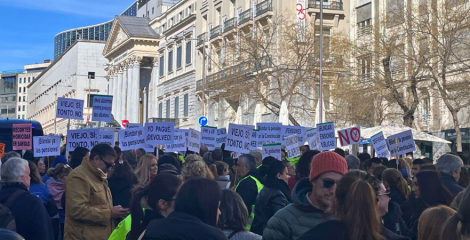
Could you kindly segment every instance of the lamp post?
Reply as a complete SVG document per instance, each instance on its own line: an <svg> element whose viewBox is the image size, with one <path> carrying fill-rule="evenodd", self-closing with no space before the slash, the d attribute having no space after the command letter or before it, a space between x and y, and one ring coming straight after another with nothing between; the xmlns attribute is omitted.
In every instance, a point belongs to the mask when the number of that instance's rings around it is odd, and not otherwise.
<svg viewBox="0 0 470 240"><path fill-rule="evenodd" d="M319 111L319 120L321 121L323 118L323 91L322 93L323 87L323 79L322 81L323 73L322 65L323 59L323 0L320 0L320 31L319 50L319 56L320 60L319 65Z"/></svg>
<svg viewBox="0 0 470 240"><path fill-rule="evenodd" d="M55 86L55 96L56 108L55 112L57 112L57 102L58 98L57 94L57 90L60 85L59 84L55 85L49 85L43 84L40 86ZM54 118L54 133L55 135L57 134L56 115ZM62 84L62 87L74 87L71 85L67 85L63 86Z"/></svg>

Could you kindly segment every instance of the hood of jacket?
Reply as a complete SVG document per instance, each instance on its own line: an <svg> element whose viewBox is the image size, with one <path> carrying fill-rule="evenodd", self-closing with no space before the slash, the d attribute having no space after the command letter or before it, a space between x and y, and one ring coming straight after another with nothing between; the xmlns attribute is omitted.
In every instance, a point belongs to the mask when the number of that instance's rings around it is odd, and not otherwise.
<svg viewBox="0 0 470 240"><path fill-rule="evenodd" d="M312 185L309 180L309 178L302 178L304 179L300 179L294 187L291 194L291 200L296 206L298 208L303 211L317 211L324 212L324 211L315 207L311 205L307 199L307 193L311 192L312 190Z"/></svg>
<svg viewBox="0 0 470 240"><path fill-rule="evenodd" d="M224 182L230 182L230 181L227 177L223 176L218 176L215 180L215 181Z"/></svg>

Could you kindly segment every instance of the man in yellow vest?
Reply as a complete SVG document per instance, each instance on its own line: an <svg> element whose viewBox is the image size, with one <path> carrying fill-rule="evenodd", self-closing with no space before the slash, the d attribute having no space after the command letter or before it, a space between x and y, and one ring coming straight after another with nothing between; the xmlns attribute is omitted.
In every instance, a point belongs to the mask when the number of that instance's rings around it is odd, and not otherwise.
<svg viewBox="0 0 470 240"><path fill-rule="evenodd" d="M254 157L256 164L257 167L255 168L259 169L262 165L262 151L260 149L257 149L250 151L249 154L250 155Z"/></svg>
<svg viewBox="0 0 470 240"><path fill-rule="evenodd" d="M242 154L238 159L238 175L241 179L235 189L236 192L240 195L244 202L248 210L250 215L247 227L248 232L251 228L251 224L254 218L254 209L257 195L263 187L262 183L259 180L260 178L257 171L255 158L251 155L247 154Z"/></svg>

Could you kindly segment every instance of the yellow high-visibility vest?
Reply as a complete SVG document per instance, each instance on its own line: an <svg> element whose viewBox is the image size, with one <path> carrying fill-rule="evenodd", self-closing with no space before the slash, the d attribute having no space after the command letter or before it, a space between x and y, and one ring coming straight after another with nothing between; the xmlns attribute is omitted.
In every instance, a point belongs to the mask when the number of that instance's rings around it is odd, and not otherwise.
<svg viewBox="0 0 470 240"><path fill-rule="evenodd" d="M250 177L250 178L254 180L257 186L258 191L258 195L259 194L263 187L264 187L262 183L256 178L250 175L247 176L240 180L235 188L235 192L236 191L240 183L244 180ZM254 219L255 215L254 210L255 212L255 205L253 204L251 208L252 208L251 213L248 220L247 225L247 231L250 231L252 223Z"/></svg>

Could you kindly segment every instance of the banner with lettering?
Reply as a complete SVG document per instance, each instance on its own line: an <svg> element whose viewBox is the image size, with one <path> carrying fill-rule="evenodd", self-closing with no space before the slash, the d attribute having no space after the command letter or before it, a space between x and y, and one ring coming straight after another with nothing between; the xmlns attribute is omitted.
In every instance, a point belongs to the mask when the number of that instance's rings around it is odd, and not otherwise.
<svg viewBox="0 0 470 240"><path fill-rule="evenodd" d="M60 154L60 136L54 135L53 136L49 135L47 136L35 136L33 137L34 149L34 157L55 156L61 155Z"/></svg>
<svg viewBox="0 0 470 240"><path fill-rule="evenodd" d="M317 124L317 129L319 136L321 147L321 151L325 151L329 150L334 149L337 147L335 133L334 127L334 123L332 122L327 122L329 123L325 123Z"/></svg>
<svg viewBox="0 0 470 240"><path fill-rule="evenodd" d="M147 122L145 125L146 143L153 145L160 145L169 144L173 143L174 125L174 122L163 122L151 123Z"/></svg>
<svg viewBox="0 0 470 240"><path fill-rule="evenodd" d="M253 130L252 128L231 123L230 122L225 145L225 150L244 154L245 153L249 153L251 144L251 138Z"/></svg>
<svg viewBox="0 0 470 240"><path fill-rule="evenodd" d="M84 100L75 99L63 98L58 98L56 117L59 118L67 118L74 119L83 120L83 114Z"/></svg>
<svg viewBox="0 0 470 240"><path fill-rule="evenodd" d="M114 147L115 143L114 138L115 138L114 131L102 130L100 130L99 133L99 142L101 143L105 143L113 147Z"/></svg>
<svg viewBox="0 0 470 240"><path fill-rule="evenodd" d="M13 124L12 129L12 146L13 150L28 150L32 149L32 126L31 122L26 124Z"/></svg>
<svg viewBox="0 0 470 240"><path fill-rule="evenodd" d="M134 150L143 147L145 147L146 141L145 127L140 127L136 128L119 130L118 133L119 137L120 147L122 151L129 150Z"/></svg>
<svg viewBox="0 0 470 240"><path fill-rule="evenodd" d="M67 132L67 150L70 151L74 151L76 147L82 147L86 148L90 150L97 144L99 143L99 129L97 128L91 128L87 129L69 130Z"/></svg>
<svg viewBox="0 0 470 240"><path fill-rule="evenodd" d="M216 145L217 129L216 127L205 126L201 126L201 139L200 144L207 147L209 151L211 151L215 150Z"/></svg>
<svg viewBox="0 0 470 240"><path fill-rule="evenodd" d="M188 147L187 149L196 153L199 153L200 151L200 132L196 130L192 129L189 129L188 135L189 133L188 143Z"/></svg>
<svg viewBox="0 0 470 240"><path fill-rule="evenodd" d="M111 120L112 104L113 100L113 96L103 95L95 95L93 98L93 106L92 119L93 121L97 121L110 122Z"/></svg>

